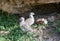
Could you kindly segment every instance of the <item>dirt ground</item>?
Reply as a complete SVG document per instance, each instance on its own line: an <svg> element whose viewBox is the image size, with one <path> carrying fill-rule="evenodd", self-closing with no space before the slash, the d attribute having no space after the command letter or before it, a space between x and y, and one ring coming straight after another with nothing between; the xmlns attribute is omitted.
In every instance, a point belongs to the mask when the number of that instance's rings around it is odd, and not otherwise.
<svg viewBox="0 0 60 41"><path fill-rule="evenodd" d="M56 29L56 25L54 25L54 23L48 26L46 29L43 29L43 28L40 31L42 30L44 32L39 34L40 35L42 34L42 36L36 38L36 41L60 41L60 35L55 30ZM49 18L49 16L54 16L55 17L55 20L60 19L60 14L55 12L55 13L49 14L48 15L43 15L43 14L41 16L39 15L38 16L46 18L46 19ZM54 26L52 26L53 24ZM42 37L42 39L40 37ZM42 40L42 39L44 39ZM55 21L54 21L55 22ZM39 39L40 38L40 39ZM41 39L41 40L40 40Z"/></svg>

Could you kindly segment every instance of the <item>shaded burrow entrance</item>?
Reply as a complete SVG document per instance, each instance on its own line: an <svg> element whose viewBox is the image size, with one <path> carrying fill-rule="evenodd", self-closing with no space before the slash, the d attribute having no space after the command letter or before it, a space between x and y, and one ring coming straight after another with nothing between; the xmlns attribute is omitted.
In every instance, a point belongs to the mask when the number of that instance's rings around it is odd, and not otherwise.
<svg viewBox="0 0 60 41"><path fill-rule="evenodd" d="M53 15L55 15L60 14L60 2L59 4L55 3L52 3L48 4L43 4L31 5L32 9L31 7L31 10L25 12L19 15L22 16L27 17L28 16L30 12L34 12L36 16L37 15L41 15L41 16L45 15L43 16L48 15L46 16L50 15L48 16Z"/></svg>
<svg viewBox="0 0 60 41"><path fill-rule="evenodd" d="M55 16L58 18L60 18L60 2L59 4L55 3L51 3L49 4L44 4L38 5L40 4L36 5L30 7L32 7L31 11L29 11L25 14L28 16L30 12L34 12L36 16L44 17ZM27 13L28 13L28 14L27 15Z"/></svg>
<svg viewBox="0 0 60 41"><path fill-rule="evenodd" d="M60 13L60 4L52 3L51 4L47 4L41 5L36 5L32 6L32 7L31 11L35 12L37 14L45 14L43 15L47 14L51 14L55 12Z"/></svg>

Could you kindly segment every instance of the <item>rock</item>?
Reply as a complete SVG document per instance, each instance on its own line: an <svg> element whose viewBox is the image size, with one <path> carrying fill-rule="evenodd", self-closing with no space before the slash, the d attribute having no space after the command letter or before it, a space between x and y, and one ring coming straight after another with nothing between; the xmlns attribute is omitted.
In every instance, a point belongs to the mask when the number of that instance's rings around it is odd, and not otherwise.
<svg viewBox="0 0 60 41"><path fill-rule="evenodd" d="M24 13L28 11L31 11L32 8L33 10L32 6L37 5L45 4L52 3L59 3L60 1L60 0L47 0L49 1L45 0L0 0L0 10L1 8L4 12L5 11L9 13L20 14ZM45 8L47 9L49 8ZM44 5L44 7L45 7L45 6ZM43 8L42 7L42 9L43 9ZM45 9L45 11L46 11L46 10ZM47 10L47 11L48 11L49 10Z"/></svg>
<svg viewBox="0 0 60 41"><path fill-rule="evenodd" d="M50 22L54 22L55 20L55 16L51 16L49 17L48 18L49 23Z"/></svg>
<svg viewBox="0 0 60 41"><path fill-rule="evenodd" d="M0 31L0 35L5 35L9 34L9 31Z"/></svg>

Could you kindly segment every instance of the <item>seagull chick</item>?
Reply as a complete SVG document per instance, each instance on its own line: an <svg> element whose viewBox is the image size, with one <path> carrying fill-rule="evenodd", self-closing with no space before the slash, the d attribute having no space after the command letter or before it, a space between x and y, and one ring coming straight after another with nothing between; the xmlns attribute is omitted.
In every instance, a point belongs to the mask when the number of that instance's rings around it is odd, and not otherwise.
<svg viewBox="0 0 60 41"><path fill-rule="evenodd" d="M25 19L26 18L22 17L20 19L20 24L19 22L21 30L24 32L32 31L32 27L31 29L30 26L26 24Z"/></svg>
<svg viewBox="0 0 60 41"><path fill-rule="evenodd" d="M26 25L27 23L30 27L33 23L34 25L34 16L33 18L34 13L32 12L31 12L28 19L26 19Z"/></svg>

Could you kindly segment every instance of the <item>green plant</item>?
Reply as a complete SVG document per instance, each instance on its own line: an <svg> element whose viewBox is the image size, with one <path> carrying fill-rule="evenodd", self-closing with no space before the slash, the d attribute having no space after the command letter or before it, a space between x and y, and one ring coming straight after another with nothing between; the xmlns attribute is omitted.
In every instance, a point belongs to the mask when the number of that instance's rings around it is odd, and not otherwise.
<svg viewBox="0 0 60 41"><path fill-rule="evenodd" d="M60 33L60 20L58 20L56 21L58 25L57 24L56 31Z"/></svg>
<svg viewBox="0 0 60 41"><path fill-rule="evenodd" d="M19 24L17 17L17 15L11 14L9 14L5 12L2 13L2 11L0 11L0 31L4 31L2 30L7 31L9 31L9 34L5 36L4 36L0 34L1 38L0 36L0 41L24 41L28 40L31 41L35 41L33 37L30 35L25 34L27 33L22 33L24 32L20 29Z"/></svg>

